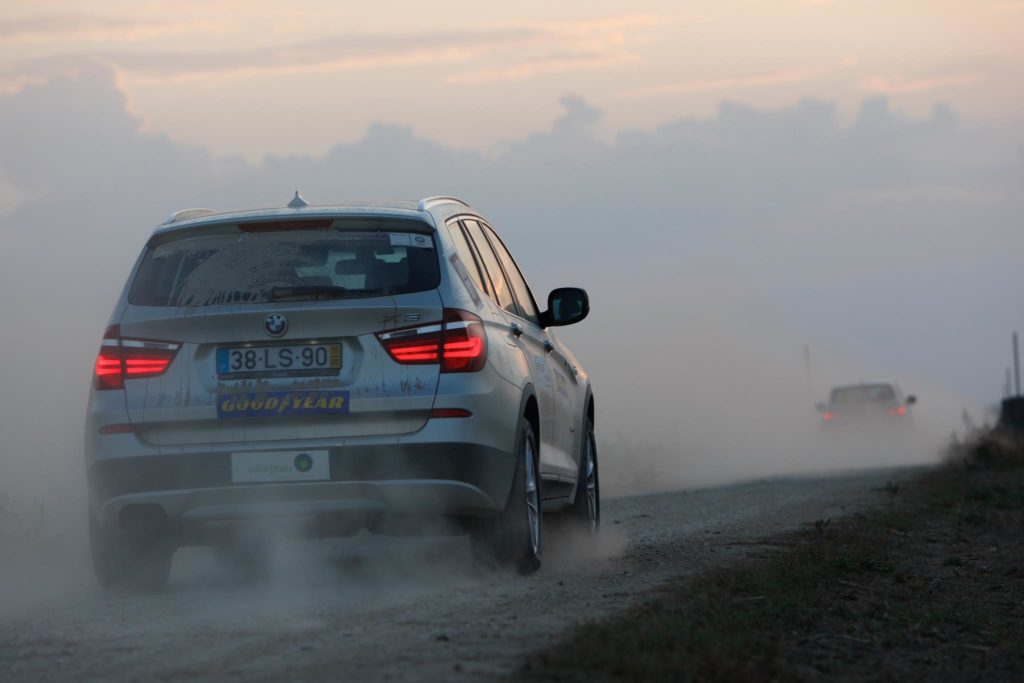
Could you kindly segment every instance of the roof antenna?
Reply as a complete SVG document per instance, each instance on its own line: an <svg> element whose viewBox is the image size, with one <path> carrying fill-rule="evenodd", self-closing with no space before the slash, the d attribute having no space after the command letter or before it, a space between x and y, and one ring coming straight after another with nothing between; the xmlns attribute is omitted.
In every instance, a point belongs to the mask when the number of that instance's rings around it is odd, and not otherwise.
<svg viewBox="0 0 1024 683"><path fill-rule="evenodd" d="M288 208L301 208L306 207L310 204L303 198L297 189L293 198L287 205Z"/></svg>

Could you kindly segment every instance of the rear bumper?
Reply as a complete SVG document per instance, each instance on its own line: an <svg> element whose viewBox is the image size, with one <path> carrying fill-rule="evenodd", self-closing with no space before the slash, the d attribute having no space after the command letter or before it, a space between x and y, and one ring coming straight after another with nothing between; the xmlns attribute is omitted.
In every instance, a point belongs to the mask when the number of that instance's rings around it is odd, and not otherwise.
<svg viewBox="0 0 1024 683"><path fill-rule="evenodd" d="M899 416L879 415L881 416L845 416L827 421L822 421L821 424L824 430L831 433L838 433L863 434L867 433L888 434L904 433L912 429L914 424L913 417L909 415Z"/></svg>
<svg viewBox="0 0 1024 683"><path fill-rule="evenodd" d="M509 452L480 444L454 443L390 444L330 447L330 481L247 484L233 484L230 452L195 453L114 458L93 462L88 471L90 496L97 519L104 528L121 525L123 511L134 506L158 506L169 524L264 518L412 515L465 516L490 514L503 509L514 473L514 456Z"/></svg>

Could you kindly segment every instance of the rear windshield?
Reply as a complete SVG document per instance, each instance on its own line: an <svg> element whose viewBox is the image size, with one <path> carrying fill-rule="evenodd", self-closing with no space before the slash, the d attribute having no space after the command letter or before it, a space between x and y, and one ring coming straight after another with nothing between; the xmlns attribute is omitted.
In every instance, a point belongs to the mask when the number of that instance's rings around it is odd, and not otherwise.
<svg viewBox="0 0 1024 683"><path fill-rule="evenodd" d="M891 385L861 385L837 388L833 390L830 399L832 403L888 402L897 398Z"/></svg>
<svg viewBox="0 0 1024 683"><path fill-rule="evenodd" d="M258 224L250 229L231 227L204 234L184 234L148 248L127 297L131 304L146 306L203 306L364 297L408 293L434 289L440 282L439 268L433 237L421 233L390 229L375 230L303 229L274 230ZM394 228L395 221L383 225Z"/></svg>

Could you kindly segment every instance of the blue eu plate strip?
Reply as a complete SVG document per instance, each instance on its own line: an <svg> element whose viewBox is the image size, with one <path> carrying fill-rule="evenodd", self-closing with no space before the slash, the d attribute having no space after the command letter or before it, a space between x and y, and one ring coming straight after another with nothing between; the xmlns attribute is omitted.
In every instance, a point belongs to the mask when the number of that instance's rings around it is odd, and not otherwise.
<svg viewBox="0 0 1024 683"><path fill-rule="evenodd" d="M218 349L216 353L216 365L218 374L225 374L229 373L229 362L228 349Z"/></svg>

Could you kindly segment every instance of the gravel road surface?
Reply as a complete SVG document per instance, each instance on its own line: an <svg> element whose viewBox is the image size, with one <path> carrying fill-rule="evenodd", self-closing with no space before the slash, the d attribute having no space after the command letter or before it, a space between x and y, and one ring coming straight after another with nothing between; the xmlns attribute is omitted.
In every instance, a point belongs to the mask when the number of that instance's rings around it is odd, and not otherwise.
<svg viewBox="0 0 1024 683"><path fill-rule="evenodd" d="M913 475L913 469L891 469L773 480L604 501L604 529L598 543L563 537L557 547L548 547L543 571L529 578L490 573L473 567L465 538L399 539L367 536L325 541L280 541L269 578L247 581L209 549L179 550L170 585L161 593L133 596L107 596L94 586L80 545L6 549L0 567L0 681L127 680L363 681L488 680L516 668L536 648L552 643L562 631L578 621L626 608L664 580L725 564L760 548L757 540L816 520L844 515L885 499L880 487Z"/></svg>

